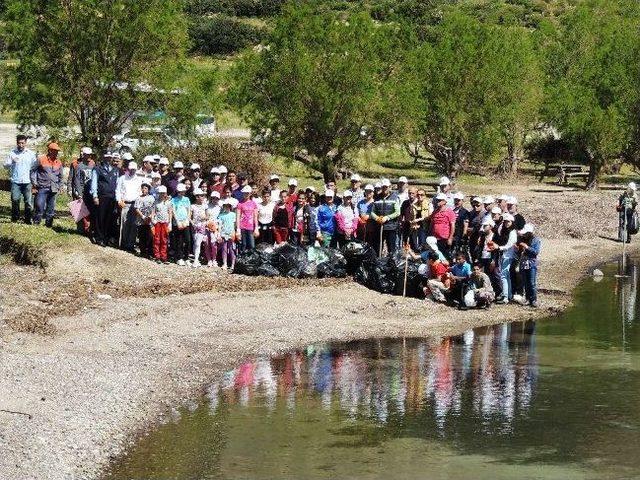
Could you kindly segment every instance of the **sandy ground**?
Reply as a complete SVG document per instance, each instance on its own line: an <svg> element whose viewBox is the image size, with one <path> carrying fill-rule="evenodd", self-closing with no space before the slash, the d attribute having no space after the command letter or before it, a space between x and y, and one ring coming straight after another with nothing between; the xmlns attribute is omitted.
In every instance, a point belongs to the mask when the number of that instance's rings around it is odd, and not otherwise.
<svg viewBox="0 0 640 480"><path fill-rule="evenodd" d="M615 233L615 217L610 212L616 196L611 192L572 192L565 189L510 186L524 204L523 213L539 225L544 242L540 283L542 308L537 310L513 306L495 307L489 311L461 312L425 301L381 295L347 281L311 281L301 286L285 278L276 284L254 279L155 265L120 252L80 244L76 253L54 252L47 270L3 265L2 298L4 325L0 333L0 409L28 414L0 412L0 479L39 479L96 478L111 459L120 454L140 431L171 414L172 409L193 399L196 393L248 354L273 352L323 340L391 336L441 336L458 333L474 326L548 316L571 304L570 290L591 265L613 258L621 248L609 238ZM44 336L19 331L21 318L33 314L42 319ZM96 294L112 294L112 299L98 300Z"/></svg>

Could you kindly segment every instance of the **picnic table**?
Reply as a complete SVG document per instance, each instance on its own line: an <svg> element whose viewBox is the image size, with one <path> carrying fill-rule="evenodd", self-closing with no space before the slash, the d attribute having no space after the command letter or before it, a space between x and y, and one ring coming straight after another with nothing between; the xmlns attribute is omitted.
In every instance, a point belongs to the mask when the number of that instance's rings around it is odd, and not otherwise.
<svg viewBox="0 0 640 480"><path fill-rule="evenodd" d="M575 164L545 164L545 167L541 173L539 178L539 182L542 182L545 177L556 177L558 185L566 185L569 179L576 178L582 178L587 179L589 175L588 169L585 165Z"/></svg>

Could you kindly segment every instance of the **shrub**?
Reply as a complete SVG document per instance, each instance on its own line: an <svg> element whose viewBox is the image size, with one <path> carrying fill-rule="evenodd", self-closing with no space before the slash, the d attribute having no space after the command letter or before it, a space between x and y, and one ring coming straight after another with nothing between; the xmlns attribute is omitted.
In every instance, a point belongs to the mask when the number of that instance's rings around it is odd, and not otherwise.
<svg viewBox="0 0 640 480"><path fill-rule="evenodd" d="M251 45L258 44L263 37L263 31L262 29L239 20L223 16L216 16L214 17L208 17L194 18L190 25L189 32L192 43L191 50L196 53L207 55L226 54L231 54Z"/></svg>
<svg viewBox="0 0 640 480"><path fill-rule="evenodd" d="M269 16L278 15L285 0L190 0L186 8L188 13L197 15L201 15L215 13L221 13L234 16Z"/></svg>

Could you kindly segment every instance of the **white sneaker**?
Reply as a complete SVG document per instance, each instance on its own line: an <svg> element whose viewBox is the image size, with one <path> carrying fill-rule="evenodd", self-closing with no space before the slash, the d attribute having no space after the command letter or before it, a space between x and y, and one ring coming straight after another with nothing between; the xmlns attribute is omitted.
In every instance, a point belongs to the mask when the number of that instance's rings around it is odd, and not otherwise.
<svg viewBox="0 0 640 480"><path fill-rule="evenodd" d="M222 270L226 271L227 269L227 265L225 264L223 264L221 268L222 268Z"/></svg>
<svg viewBox="0 0 640 480"><path fill-rule="evenodd" d="M177 265L181 266L185 266L186 264L184 260L182 259L180 259L177 261Z"/></svg>
<svg viewBox="0 0 640 480"><path fill-rule="evenodd" d="M209 261L208 261L207 265L208 267L212 267L214 266L214 262L211 260Z"/></svg>
<svg viewBox="0 0 640 480"><path fill-rule="evenodd" d="M191 266L195 268L197 268L201 266L201 263L197 260L193 262Z"/></svg>

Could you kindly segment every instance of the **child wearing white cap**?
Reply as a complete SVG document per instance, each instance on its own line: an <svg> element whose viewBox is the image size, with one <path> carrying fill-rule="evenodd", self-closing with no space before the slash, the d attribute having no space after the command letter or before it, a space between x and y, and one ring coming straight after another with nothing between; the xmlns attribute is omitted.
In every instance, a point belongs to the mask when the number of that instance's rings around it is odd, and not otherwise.
<svg viewBox="0 0 640 480"><path fill-rule="evenodd" d="M340 248L344 246L355 238L355 234L358 226L358 221L359 219L357 207L353 203L353 195L351 190L346 190L343 194L343 202L337 210L335 216L337 227L337 244Z"/></svg>
<svg viewBox="0 0 640 480"><path fill-rule="evenodd" d="M251 197L252 189L248 184L241 188L242 199L238 204L236 208L237 220L237 234L240 238L242 252L252 251L255 247L255 238L259 237L258 220L258 206Z"/></svg>
<svg viewBox="0 0 640 480"><path fill-rule="evenodd" d="M209 200L207 204L207 212L206 237L205 254L207 261L209 267L217 266L218 253L220 240L218 219L221 212L220 197L220 193L218 191L212 190L209 196Z"/></svg>
<svg viewBox="0 0 640 480"><path fill-rule="evenodd" d="M191 233L190 229L191 203L188 197L186 197L186 187L183 183L179 183L176 188L176 195L172 199L173 218L174 222L171 241L173 249L173 253L177 264L181 266L185 266L191 249Z"/></svg>
<svg viewBox="0 0 640 480"><path fill-rule="evenodd" d="M523 280L526 298L530 306L534 308L538 308L537 291L538 260L541 249L541 240L534 233L534 226L528 222L518 233L519 241L517 247L520 253L520 272Z"/></svg>
<svg viewBox="0 0 640 480"><path fill-rule="evenodd" d="M193 227L193 250L194 258L192 266L197 268L201 265L200 260L201 248L202 244L206 242L207 238L207 232L206 228L208 220L207 206L204 201L205 197L205 192L197 187L193 193L195 197L195 203L191 205L191 223Z"/></svg>
<svg viewBox="0 0 640 480"><path fill-rule="evenodd" d="M222 260L222 269L226 271L228 267L234 270L236 257L235 250L236 232L237 228L236 219L236 213L232 211L232 205L231 200L227 199L222 202L222 211L218 218L219 233L220 237L218 241L219 249Z"/></svg>
<svg viewBox="0 0 640 480"><path fill-rule="evenodd" d="M172 202L168 195L166 186L160 185L157 189L158 197L155 202L152 214L153 236L153 243L154 257L158 263L162 262L168 264L168 248L169 234L172 228L173 214Z"/></svg>
<svg viewBox="0 0 640 480"><path fill-rule="evenodd" d="M153 238L151 228L152 217L155 201L154 197L149 193L151 188L150 184L147 180L143 180L141 187L141 194L134 204L134 208L137 218L137 227L138 243L141 257L148 259L152 257L153 251Z"/></svg>

